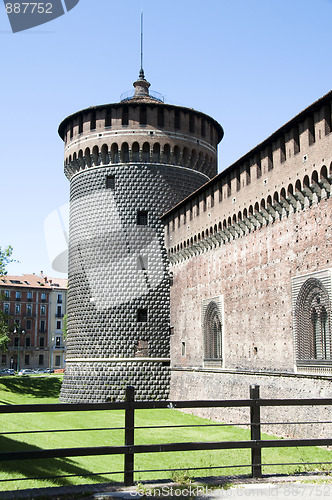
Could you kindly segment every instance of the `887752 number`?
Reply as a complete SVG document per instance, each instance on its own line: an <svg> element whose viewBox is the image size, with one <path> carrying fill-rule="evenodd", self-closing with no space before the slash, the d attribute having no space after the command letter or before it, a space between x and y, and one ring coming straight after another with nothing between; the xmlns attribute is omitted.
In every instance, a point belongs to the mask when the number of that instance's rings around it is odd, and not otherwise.
<svg viewBox="0 0 332 500"><path fill-rule="evenodd" d="M25 2L19 3L5 3L6 11L9 14L13 13L16 14L34 14L32 13L39 14L52 14L53 4L51 3L39 3Z"/></svg>

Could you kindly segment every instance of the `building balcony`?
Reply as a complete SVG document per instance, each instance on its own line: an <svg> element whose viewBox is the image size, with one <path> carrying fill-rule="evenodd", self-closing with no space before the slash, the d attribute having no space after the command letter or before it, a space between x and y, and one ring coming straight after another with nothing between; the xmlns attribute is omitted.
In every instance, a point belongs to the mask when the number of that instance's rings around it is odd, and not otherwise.
<svg viewBox="0 0 332 500"><path fill-rule="evenodd" d="M46 334L47 332L47 330L45 329L39 329L39 333L42 334Z"/></svg>

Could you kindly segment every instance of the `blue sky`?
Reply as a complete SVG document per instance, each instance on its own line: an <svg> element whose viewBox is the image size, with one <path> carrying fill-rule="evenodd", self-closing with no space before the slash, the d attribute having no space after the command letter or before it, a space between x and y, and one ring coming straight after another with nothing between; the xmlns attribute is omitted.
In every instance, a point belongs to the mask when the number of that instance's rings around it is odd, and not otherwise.
<svg viewBox="0 0 332 500"><path fill-rule="evenodd" d="M10 274L37 273L43 270L47 275L62 276L51 270L44 239L44 221L48 214L69 200L69 184L63 173L63 144L57 133L58 124L69 114L88 106L118 101L122 93L130 89L138 74L140 62L140 11L144 10L144 66L146 78L151 82L151 88L163 94L166 102L195 108L213 116L224 127L225 135L219 147L219 171L224 169L307 106L330 90L332 81L331 40L332 0L204 0L80 0L79 4L67 14L47 24L24 32L12 34L4 5L0 3L1 74L1 199L2 215L0 246L13 245L16 262L7 267Z"/></svg>

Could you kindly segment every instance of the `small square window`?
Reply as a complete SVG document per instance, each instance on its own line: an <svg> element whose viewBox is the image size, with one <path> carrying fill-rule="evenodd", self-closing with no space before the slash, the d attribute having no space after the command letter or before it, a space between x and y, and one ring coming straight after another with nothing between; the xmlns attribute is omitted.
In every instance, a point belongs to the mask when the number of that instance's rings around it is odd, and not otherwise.
<svg viewBox="0 0 332 500"><path fill-rule="evenodd" d="M115 188L115 176L110 174L108 175L106 175L106 189L109 189L114 190Z"/></svg>
<svg viewBox="0 0 332 500"><path fill-rule="evenodd" d="M147 270L148 268L148 256L144 255L139 255L137 259L137 270Z"/></svg>
<svg viewBox="0 0 332 500"><path fill-rule="evenodd" d="M148 211L137 211L137 225L147 225L148 223Z"/></svg>
<svg viewBox="0 0 332 500"><path fill-rule="evenodd" d="M137 310L137 321L140 322L147 322L147 309L145 309L141 308Z"/></svg>

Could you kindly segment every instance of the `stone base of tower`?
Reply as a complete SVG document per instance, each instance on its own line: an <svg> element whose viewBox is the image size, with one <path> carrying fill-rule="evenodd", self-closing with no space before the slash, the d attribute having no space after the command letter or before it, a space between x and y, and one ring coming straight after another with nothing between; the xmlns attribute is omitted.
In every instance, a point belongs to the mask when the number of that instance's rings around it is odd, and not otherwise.
<svg viewBox="0 0 332 500"><path fill-rule="evenodd" d="M68 362L61 389L60 396L60 401L66 403L84 403L97 402L120 401L124 400L125 394L125 389L128 385L135 387L135 399L144 400L165 400L169 398L170 380L170 368L167 362L159 361L138 361L123 361L117 363L111 362Z"/></svg>

